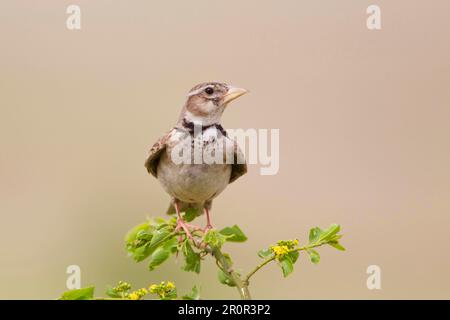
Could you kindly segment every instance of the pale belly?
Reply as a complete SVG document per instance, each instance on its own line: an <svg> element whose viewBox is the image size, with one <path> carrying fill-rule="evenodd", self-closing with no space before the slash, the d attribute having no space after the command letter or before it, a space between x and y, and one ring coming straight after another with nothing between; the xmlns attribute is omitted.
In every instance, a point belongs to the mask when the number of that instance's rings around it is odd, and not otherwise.
<svg viewBox="0 0 450 320"><path fill-rule="evenodd" d="M171 161L165 152L160 159L157 170L157 177L164 189L173 197L187 203L202 203L215 197L223 191L229 183L231 172L231 164L183 164L177 165Z"/></svg>

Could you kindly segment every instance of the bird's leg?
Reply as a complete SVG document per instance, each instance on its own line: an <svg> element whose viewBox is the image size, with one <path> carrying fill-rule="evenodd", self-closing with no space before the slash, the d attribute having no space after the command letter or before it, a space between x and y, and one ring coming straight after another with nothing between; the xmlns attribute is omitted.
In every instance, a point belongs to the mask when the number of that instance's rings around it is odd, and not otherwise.
<svg viewBox="0 0 450 320"><path fill-rule="evenodd" d="M175 232L177 232L181 230L182 229L186 234L187 238L193 241L194 241L193 237L189 229L189 227L183 219L182 219L180 211L178 202L176 201L174 201L174 206L176 211L177 217L177 225L175 229ZM178 240L179 240L180 243L182 240L182 236L180 235Z"/></svg>
<svg viewBox="0 0 450 320"><path fill-rule="evenodd" d="M214 227L212 226L209 213L209 209L207 208L204 209L205 211L207 222L207 224L203 231L204 231L205 234Z"/></svg>

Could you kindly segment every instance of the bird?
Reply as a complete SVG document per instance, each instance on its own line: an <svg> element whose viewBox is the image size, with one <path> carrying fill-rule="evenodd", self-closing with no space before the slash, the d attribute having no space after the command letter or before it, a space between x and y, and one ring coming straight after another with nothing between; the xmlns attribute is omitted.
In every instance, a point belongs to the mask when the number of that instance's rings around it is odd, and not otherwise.
<svg viewBox="0 0 450 320"><path fill-rule="evenodd" d="M192 234L190 230L202 230L205 234L213 228L210 215L213 200L231 183L235 181L247 172L247 165L243 154L236 141L228 136L226 131L221 124L222 115L229 103L247 93L246 89L236 87L220 82L205 82L194 86L188 93L176 124L151 147L145 166L148 172L158 180L165 191L170 195L171 199L167 214L177 214L176 232L183 230L188 238L192 239ZM205 213L207 222L205 228L200 228L187 223L180 214L189 210L195 217ZM198 154L198 150L214 156L220 161L195 161ZM186 154L183 162L175 161L175 156L180 154L182 149Z"/></svg>

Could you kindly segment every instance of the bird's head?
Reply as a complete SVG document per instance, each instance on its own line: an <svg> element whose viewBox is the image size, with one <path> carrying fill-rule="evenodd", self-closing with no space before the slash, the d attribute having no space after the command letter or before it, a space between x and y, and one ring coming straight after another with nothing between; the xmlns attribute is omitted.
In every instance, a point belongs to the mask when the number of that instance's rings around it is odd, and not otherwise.
<svg viewBox="0 0 450 320"><path fill-rule="evenodd" d="M189 91L186 103L183 109L180 120L184 119L189 122L192 122L196 124L207 125L219 123L223 112L227 105L232 101L246 93L247 93L247 90L231 86L224 83L214 82L200 84L194 87Z"/></svg>

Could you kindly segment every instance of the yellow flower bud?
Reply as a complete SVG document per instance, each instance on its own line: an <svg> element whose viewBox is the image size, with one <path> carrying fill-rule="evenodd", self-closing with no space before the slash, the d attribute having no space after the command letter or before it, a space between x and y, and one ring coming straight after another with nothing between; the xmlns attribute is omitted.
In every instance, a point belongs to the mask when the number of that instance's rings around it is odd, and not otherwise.
<svg viewBox="0 0 450 320"><path fill-rule="evenodd" d="M139 300L140 298L140 297L137 293L133 292L134 293L130 293L128 296L129 299L132 300Z"/></svg>
<svg viewBox="0 0 450 320"><path fill-rule="evenodd" d="M169 290L171 290L175 288L175 287L174 283L173 283L169 281L170 282L167 282L166 288Z"/></svg>
<svg viewBox="0 0 450 320"><path fill-rule="evenodd" d="M157 293L158 289L158 285L154 284L149 287L149 291L152 293Z"/></svg>
<svg viewBox="0 0 450 320"><path fill-rule="evenodd" d="M278 258L282 257L288 253L289 253L289 249L288 246L283 245L281 246L272 246L271 249L273 251L277 258Z"/></svg>

